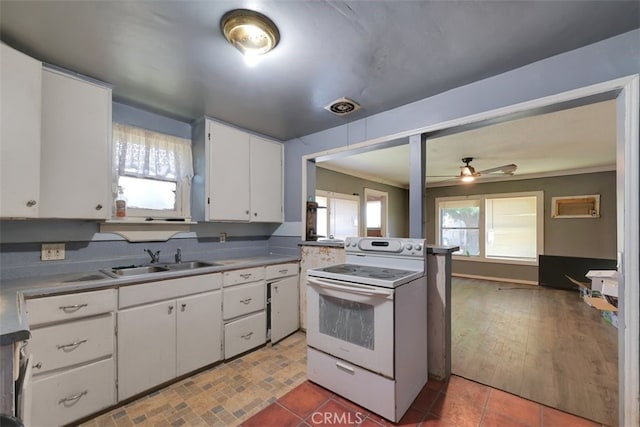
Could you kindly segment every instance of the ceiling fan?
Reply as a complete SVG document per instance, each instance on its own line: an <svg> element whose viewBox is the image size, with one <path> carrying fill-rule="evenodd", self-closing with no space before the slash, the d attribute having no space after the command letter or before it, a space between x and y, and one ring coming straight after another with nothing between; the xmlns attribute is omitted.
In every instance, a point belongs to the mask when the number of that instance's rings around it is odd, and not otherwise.
<svg viewBox="0 0 640 427"><path fill-rule="evenodd" d="M459 179L464 182L473 182L476 178L490 174L496 174L513 175L517 169L517 164L508 164L487 169L480 171L476 171L474 167L469 164L473 161L473 157L465 157L460 160L466 165L460 167L460 173L455 176L428 176L431 177L443 177L455 179Z"/></svg>

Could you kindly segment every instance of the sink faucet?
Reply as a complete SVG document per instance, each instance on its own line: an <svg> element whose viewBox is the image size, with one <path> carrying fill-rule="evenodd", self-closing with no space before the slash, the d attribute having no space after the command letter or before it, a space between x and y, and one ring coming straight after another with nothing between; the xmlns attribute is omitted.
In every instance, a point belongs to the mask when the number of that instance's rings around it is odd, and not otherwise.
<svg viewBox="0 0 640 427"><path fill-rule="evenodd" d="M175 262L177 263L181 263L182 261L182 255L180 247L179 249L178 247L175 256Z"/></svg>
<svg viewBox="0 0 640 427"><path fill-rule="evenodd" d="M156 251L155 253L149 249L145 249L145 250L149 255L151 258L151 263L154 264L159 262L160 252L160 250Z"/></svg>

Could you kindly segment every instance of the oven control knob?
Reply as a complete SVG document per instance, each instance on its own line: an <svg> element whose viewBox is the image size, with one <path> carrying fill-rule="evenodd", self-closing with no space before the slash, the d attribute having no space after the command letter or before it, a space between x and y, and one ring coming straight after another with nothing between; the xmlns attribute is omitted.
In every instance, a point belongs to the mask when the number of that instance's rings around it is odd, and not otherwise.
<svg viewBox="0 0 640 427"><path fill-rule="evenodd" d="M415 250L417 251L420 251L422 248L420 244L418 244L415 246Z"/></svg>
<svg viewBox="0 0 640 427"><path fill-rule="evenodd" d="M407 244L406 247L407 250L412 250L412 246L413 248L412 244Z"/></svg>

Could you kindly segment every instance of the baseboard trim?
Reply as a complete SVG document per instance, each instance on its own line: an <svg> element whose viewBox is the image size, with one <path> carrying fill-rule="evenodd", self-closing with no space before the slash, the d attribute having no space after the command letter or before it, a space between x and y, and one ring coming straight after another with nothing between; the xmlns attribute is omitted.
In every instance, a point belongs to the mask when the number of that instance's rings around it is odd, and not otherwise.
<svg viewBox="0 0 640 427"><path fill-rule="evenodd" d="M474 279L492 281L511 283L538 286L538 282L519 279L506 278L494 277L482 276L466 274L458 273L452 273L452 277L456 277Z"/></svg>

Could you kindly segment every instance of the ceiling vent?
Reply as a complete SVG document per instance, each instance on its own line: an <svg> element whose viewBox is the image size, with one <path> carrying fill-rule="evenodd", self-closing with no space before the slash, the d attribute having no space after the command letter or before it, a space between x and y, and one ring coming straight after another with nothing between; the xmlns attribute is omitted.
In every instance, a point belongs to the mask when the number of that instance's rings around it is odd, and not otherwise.
<svg viewBox="0 0 640 427"><path fill-rule="evenodd" d="M345 97L342 97L332 102L328 105L323 108L339 116L344 116L354 112L362 108L357 102Z"/></svg>

